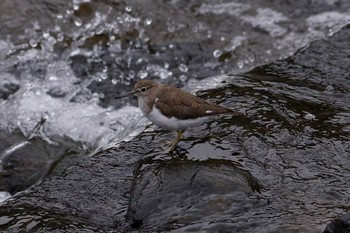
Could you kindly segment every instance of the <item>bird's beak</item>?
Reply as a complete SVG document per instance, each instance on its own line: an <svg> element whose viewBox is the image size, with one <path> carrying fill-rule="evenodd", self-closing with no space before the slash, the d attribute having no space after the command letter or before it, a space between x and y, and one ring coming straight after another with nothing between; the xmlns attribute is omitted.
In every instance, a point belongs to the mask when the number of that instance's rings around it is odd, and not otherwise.
<svg viewBox="0 0 350 233"><path fill-rule="evenodd" d="M125 94L120 95L114 98L117 99L125 97L130 96L131 96L137 93L137 91L133 91L129 92Z"/></svg>

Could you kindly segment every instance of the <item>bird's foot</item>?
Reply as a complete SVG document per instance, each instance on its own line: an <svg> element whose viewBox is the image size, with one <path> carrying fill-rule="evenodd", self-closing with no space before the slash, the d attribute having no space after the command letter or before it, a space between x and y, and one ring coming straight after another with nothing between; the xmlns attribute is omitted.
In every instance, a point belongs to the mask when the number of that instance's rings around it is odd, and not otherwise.
<svg viewBox="0 0 350 233"><path fill-rule="evenodd" d="M171 153L175 148L179 141L178 138L175 138L171 143L168 149L168 153Z"/></svg>
<svg viewBox="0 0 350 233"><path fill-rule="evenodd" d="M170 145L168 145L168 148L163 147L163 149L164 149L169 153L173 152L181 138L184 132L184 130L180 130L178 131L177 132L177 137L171 141Z"/></svg>
<svg viewBox="0 0 350 233"><path fill-rule="evenodd" d="M177 142L176 144L175 139L171 141L166 141L162 143L161 147L165 152L170 153L176 148Z"/></svg>

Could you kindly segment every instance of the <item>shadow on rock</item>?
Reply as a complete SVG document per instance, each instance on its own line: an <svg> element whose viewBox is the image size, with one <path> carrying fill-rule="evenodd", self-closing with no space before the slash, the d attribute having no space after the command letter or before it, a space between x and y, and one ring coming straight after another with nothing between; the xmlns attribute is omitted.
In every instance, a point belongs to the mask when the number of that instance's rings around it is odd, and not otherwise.
<svg viewBox="0 0 350 233"><path fill-rule="evenodd" d="M166 161L151 161L140 160L135 171L134 178L132 185L130 203L127 215L127 220L133 228L139 228L145 230L162 230L181 229L182 226L186 226L186 230L197 230L212 229L219 230L227 229L227 225L223 224L234 216L240 215L244 209L251 209L260 202L254 191L260 192L262 187L258 180L248 172L240 168L237 163L231 161L210 159L205 161L188 161L185 159L178 158ZM218 223L223 226L218 228Z"/></svg>
<svg viewBox="0 0 350 233"><path fill-rule="evenodd" d="M346 233L350 232L350 213L349 213L347 214L346 214L337 218L330 223L323 232L324 233Z"/></svg>

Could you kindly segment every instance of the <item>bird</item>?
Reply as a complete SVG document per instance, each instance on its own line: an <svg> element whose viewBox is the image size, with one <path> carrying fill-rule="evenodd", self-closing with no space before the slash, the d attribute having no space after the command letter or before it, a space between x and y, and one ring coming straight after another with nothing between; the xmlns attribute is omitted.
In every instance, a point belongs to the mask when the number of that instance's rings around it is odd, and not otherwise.
<svg viewBox="0 0 350 233"><path fill-rule="evenodd" d="M193 127L208 121L211 117L223 114L229 114L234 116L243 115L242 113L216 104L211 103L178 88L164 84L158 83L152 80L139 80L134 86L133 90L125 94L115 97L116 99L128 96L136 96L138 99L138 104L144 116L156 125L169 130L177 132L177 136L171 143L168 152L172 152L176 147L186 129L190 127Z"/></svg>

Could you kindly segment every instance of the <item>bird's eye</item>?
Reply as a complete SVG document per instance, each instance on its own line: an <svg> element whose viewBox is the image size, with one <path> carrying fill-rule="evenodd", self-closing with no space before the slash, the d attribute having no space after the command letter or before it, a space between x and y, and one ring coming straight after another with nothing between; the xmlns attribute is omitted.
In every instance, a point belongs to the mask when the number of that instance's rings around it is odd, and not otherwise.
<svg viewBox="0 0 350 233"><path fill-rule="evenodd" d="M144 92L148 89L146 87L142 87L140 90L142 92Z"/></svg>

